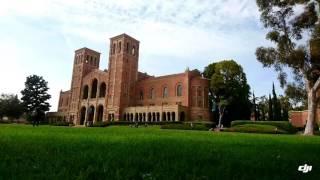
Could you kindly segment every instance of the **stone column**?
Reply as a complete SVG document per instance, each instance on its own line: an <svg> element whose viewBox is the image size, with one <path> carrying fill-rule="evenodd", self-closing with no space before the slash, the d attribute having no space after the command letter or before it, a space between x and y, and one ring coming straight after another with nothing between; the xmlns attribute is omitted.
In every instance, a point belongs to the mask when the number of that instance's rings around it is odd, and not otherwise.
<svg viewBox="0 0 320 180"><path fill-rule="evenodd" d="M88 114L89 110L87 106L86 108L85 117L84 124L85 126L88 120ZM81 118L81 117L80 116L80 118Z"/></svg>
<svg viewBox="0 0 320 180"><path fill-rule="evenodd" d="M97 118L97 108L94 108L94 113L93 111L94 114L93 119L93 123L95 123Z"/></svg>
<svg viewBox="0 0 320 180"><path fill-rule="evenodd" d="M176 111L175 116L175 120L178 121L180 120L177 118L179 118L179 114L178 111Z"/></svg>

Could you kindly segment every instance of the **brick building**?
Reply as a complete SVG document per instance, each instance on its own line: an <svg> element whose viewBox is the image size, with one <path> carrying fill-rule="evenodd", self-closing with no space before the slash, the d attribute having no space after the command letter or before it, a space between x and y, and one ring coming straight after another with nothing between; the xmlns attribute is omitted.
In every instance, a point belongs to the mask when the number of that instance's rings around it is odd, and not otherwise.
<svg viewBox="0 0 320 180"><path fill-rule="evenodd" d="M156 77L138 71L139 51L139 41L125 34L110 38L110 45L108 70L99 70L100 58L100 53L90 49L86 48L79 49L75 51L71 87L68 91L60 92L58 108L58 112L49 113L49 118L54 119L59 118L71 122L78 125L82 125L87 122L108 121L154 122L161 121L192 121L196 120L209 121L210 117L208 98L208 93L209 81L201 76L200 72L196 70L191 71L187 70L182 73Z"/></svg>

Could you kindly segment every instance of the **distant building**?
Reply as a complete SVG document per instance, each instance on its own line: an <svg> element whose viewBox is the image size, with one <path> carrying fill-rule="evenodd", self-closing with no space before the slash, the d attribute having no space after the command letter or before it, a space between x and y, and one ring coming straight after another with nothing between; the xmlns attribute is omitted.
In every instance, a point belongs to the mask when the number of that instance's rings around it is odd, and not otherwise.
<svg viewBox="0 0 320 180"><path fill-rule="evenodd" d="M110 48L108 70L99 70L100 58L100 53L96 51L86 48L79 49L75 51L71 85L71 89L60 93L58 108L58 112L54 112L48 113L49 119L54 120L58 119L68 121L81 126L87 122L108 121L154 122L161 121L192 121L196 120L209 121L210 119L208 92L209 83L208 79L203 78L200 72L196 70L191 71L188 69L182 73L156 77L138 71L139 49L139 41L125 34L110 38Z"/></svg>

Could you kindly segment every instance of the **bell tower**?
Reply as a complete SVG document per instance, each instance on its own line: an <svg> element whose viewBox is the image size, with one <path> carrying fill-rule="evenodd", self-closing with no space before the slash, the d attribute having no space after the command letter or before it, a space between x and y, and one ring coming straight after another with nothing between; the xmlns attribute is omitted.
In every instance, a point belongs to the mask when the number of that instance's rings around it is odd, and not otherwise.
<svg viewBox="0 0 320 180"><path fill-rule="evenodd" d="M90 49L86 48L82 48L75 51L74 61L73 68L72 76L70 93L69 114L70 120L74 122L74 124L79 124L80 120L79 115L80 104L82 88L83 79L85 75L86 75L93 70L99 68L100 58L100 53Z"/></svg>
<svg viewBox="0 0 320 180"><path fill-rule="evenodd" d="M123 109L131 105L133 105L134 101L135 90L135 86L138 76L138 70L139 48L139 41L125 34L120 35L110 39L109 63L108 67L109 71L108 87L108 98L106 98L107 112L107 117L109 121L117 120L121 119L121 116Z"/></svg>

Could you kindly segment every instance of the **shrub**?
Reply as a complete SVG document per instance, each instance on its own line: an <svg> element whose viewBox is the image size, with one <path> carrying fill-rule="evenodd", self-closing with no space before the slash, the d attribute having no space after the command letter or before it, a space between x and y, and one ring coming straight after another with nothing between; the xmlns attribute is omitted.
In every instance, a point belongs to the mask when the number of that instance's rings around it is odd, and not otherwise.
<svg viewBox="0 0 320 180"><path fill-rule="evenodd" d="M99 121L101 122L95 122L92 127L104 127L108 126L108 122L102 121L104 122Z"/></svg>
<svg viewBox="0 0 320 180"><path fill-rule="evenodd" d="M169 124L161 125L161 129L169 129L186 130L201 130L206 131L210 129L213 125L212 123L200 123L186 122L188 123L183 123L177 124L179 123L173 123Z"/></svg>
<svg viewBox="0 0 320 180"><path fill-rule="evenodd" d="M249 124L256 125L269 125L277 127L279 129L281 129L288 132L289 133L295 133L299 130L298 129L294 127L287 121L257 121L241 120L242 121L238 120L237 121L233 121L231 124L231 127L236 127L236 126Z"/></svg>
<svg viewBox="0 0 320 180"><path fill-rule="evenodd" d="M73 123L71 123L64 121L56 121L58 122L53 122L48 125L57 126L73 126Z"/></svg>
<svg viewBox="0 0 320 180"><path fill-rule="evenodd" d="M277 127L277 126L261 124L242 124L244 125L239 125L226 129L222 130L224 131L231 132L236 132L253 133L259 133L276 134L288 134L289 132L280 128Z"/></svg>

